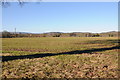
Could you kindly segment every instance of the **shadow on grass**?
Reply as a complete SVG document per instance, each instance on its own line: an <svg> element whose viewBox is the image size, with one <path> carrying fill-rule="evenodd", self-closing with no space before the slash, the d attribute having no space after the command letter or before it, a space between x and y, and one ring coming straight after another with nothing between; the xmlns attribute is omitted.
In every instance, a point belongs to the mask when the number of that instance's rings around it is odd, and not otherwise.
<svg viewBox="0 0 120 80"><path fill-rule="evenodd" d="M86 43L95 44L120 44L120 40L118 39L116 40L97 40L89 41Z"/></svg>
<svg viewBox="0 0 120 80"><path fill-rule="evenodd" d="M57 53L50 53L38 54L28 55L14 56L3 56L2 58L2 62L13 60L22 59L26 59L26 58L30 59L35 58L40 58L50 56L62 55L66 55L79 54L85 54L83 53L91 54L95 54L91 52L96 52L109 50L116 49L120 49L120 47L118 46L113 46L115 47L103 48L98 48L86 50L79 50L67 52Z"/></svg>

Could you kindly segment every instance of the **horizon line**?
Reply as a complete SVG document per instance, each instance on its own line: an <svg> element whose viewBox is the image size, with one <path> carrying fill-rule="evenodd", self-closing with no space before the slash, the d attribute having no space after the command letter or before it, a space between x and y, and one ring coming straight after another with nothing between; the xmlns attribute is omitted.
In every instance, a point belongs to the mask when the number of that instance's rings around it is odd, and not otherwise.
<svg viewBox="0 0 120 80"><path fill-rule="evenodd" d="M41 33L39 34L46 33L51 33L51 32L55 33L59 32L57 33L78 33L76 32L81 33L101 33L114 32L120 32L119 30L114 30L112 31L106 31L96 32L84 31L50 31L40 32L35 32L23 31L16 31L19 33L20 32L27 33L31 33L35 34L36 33L36 34ZM1 32L6 31L11 32L15 32L13 31L4 30L0 31Z"/></svg>

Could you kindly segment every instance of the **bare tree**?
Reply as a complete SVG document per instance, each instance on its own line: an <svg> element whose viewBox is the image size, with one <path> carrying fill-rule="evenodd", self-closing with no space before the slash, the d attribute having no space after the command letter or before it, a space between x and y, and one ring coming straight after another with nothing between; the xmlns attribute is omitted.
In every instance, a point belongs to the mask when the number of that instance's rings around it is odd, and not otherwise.
<svg viewBox="0 0 120 80"><path fill-rule="evenodd" d="M6 7L10 6L10 1L8 0L0 0L0 4L2 7ZM21 7L26 3L28 3L29 1L26 2L26 0L16 0ZM38 3L42 1L43 0L37 0L36 3Z"/></svg>
<svg viewBox="0 0 120 80"><path fill-rule="evenodd" d="M6 7L10 6L10 1L6 0L0 0L0 4L2 7ZM19 5L22 6L23 6L24 3L23 0L17 0Z"/></svg>

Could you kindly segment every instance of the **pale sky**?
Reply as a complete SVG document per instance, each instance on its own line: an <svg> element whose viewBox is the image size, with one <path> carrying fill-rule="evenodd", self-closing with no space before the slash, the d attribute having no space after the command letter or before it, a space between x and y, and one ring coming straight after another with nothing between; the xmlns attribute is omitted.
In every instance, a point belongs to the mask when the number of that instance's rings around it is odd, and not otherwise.
<svg viewBox="0 0 120 80"><path fill-rule="evenodd" d="M3 30L12 31L10 32L14 31L14 28L16 28L18 32L31 32L35 33L52 32L102 32L113 31L117 31L118 29L118 3L116 2L42 2L39 4L33 2L29 3L27 3L22 7L19 6L18 3L14 2L11 2L9 7L6 8L2 8L2 28Z"/></svg>

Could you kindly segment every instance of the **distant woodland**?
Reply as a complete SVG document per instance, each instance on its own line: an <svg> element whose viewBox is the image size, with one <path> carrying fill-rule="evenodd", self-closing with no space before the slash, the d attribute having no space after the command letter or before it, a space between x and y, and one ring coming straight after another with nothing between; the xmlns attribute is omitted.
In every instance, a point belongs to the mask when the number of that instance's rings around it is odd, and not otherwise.
<svg viewBox="0 0 120 80"><path fill-rule="evenodd" d="M76 32L68 33L56 32L42 33L41 34L35 33L37 34L33 33L19 32L12 32L4 31L0 33L0 37L3 38L12 38L25 37L118 37L118 34L119 32L114 31L102 33L96 33L82 32Z"/></svg>

